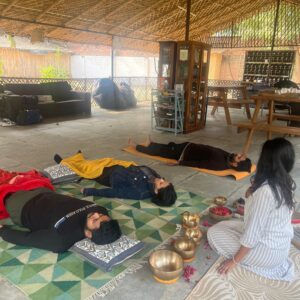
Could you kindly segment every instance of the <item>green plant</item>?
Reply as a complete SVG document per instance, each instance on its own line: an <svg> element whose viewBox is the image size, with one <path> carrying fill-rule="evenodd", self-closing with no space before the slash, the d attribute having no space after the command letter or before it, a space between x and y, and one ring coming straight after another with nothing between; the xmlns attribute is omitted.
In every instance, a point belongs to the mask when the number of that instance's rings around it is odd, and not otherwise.
<svg viewBox="0 0 300 300"><path fill-rule="evenodd" d="M67 71L65 69L53 66L54 65L48 65L50 66L43 67L41 70L41 77L44 78L65 78L69 77L69 75Z"/></svg>

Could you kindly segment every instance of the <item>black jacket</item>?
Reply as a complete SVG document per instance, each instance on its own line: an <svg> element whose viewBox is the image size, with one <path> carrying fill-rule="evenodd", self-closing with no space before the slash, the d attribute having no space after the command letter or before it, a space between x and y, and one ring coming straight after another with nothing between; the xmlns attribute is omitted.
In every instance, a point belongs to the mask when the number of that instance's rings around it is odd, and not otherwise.
<svg viewBox="0 0 300 300"><path fill-rule="evenodd" d="M29 200L22 209L21 218L23 226L31 231L24 231L16 230L6 227L0 228L0 235L5 241L29 247L34 247L56 252L65 252L76 242L85 238L84 229L88 213L93 212L98 212L102 214L109 215L106 209L91 202L50 192L48 193L42 193Z"/></svg>
<svg viewBox="0 0 300 300"><path fill-rule="evenodd" d="M229 159L230 153L218 148L207 145L197 144L193 143L189 143L185 149L179 163L181 165L206 169L219 171L224 170L231 168L229 164Z"/></svg>
<svg viewBox="0 0 300 300"><path fill-rule="evenodd" d="M97 189L93 188L84 188L84 195L87 196L114 197L116 198L133 199L140 200L144 199L151 198L155 195L154 190L154 178L160 178L162 177L152 169L146 166L131 166L127 168L121 167L117 168L110 174L109 178L110 184L110 188Z"/></svg>

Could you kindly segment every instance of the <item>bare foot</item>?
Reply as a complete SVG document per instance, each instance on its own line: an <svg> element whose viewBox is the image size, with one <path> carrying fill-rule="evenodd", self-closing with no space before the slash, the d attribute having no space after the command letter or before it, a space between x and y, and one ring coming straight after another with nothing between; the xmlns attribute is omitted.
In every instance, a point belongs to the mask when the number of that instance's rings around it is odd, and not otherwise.
<svg viewBox="0 0 300 300"><path fill-rule="evenodd" d="M149 136L148 134L147 139L145 143L145 146L148 147L152 142L151 137L150 139L150 134Z"/></svg>
<svg viewBox="0 0 300 300"><path fill-rule="evenodd" d="M135 148L137 144L129 137L128 140L128 146L131 146Z"/></svg>

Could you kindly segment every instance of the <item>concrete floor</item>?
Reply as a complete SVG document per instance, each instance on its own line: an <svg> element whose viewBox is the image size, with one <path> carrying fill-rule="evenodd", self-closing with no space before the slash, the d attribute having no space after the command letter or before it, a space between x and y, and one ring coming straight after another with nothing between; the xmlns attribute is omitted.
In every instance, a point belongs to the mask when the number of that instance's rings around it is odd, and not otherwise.
<svg viewBox="0 0 300 300"><path fill-rule="evenodd" d="M231 152L241 152L247 133L237 134L235 126L227 126L224 115L221 109L213 119L209 114L205 129L186 135L179 135L151 130L150 113L150 106L146 104L140 104L138 108L129 111L115 112L95 109L91 118L71 120L54 120L37 125L25 127L0 127L0 137L1 169L25 171L32 168L41 169L54 164L53 155L58 153L65 157L73 154L80 148L86 157L91 159L110 156L125 160L133 160L137 163L149 165L160 174L174 183L176 187L210 197L221 195L225 196L231 201L243 196L246 189L249 185L249 177L240 181L203 174L186 167L170 167L154 161L142 158L134 157L120 149L127 144L129 135L138 142L144 141L147 135L151 134L152 139L159 142L178 141L176 142L191 141L219 147ZM117 289L105 298L110 299L160 299L184 299L186 295L183 291L186 287L186 283L178 284L171 286L164 286L151 284L145 279L150 276L146 267L134 274L127 276ZM22 293L4 280L0 280L0 299L27 299ZM292 175L298 186L296 192L296 199L300 199L300 138L288 138L295 146L297 159ZM248 156L256 163L262 144L266 138L266 133L256 133ZM234 123L247 117L241 110L232 109L232 117Z"/></svg>

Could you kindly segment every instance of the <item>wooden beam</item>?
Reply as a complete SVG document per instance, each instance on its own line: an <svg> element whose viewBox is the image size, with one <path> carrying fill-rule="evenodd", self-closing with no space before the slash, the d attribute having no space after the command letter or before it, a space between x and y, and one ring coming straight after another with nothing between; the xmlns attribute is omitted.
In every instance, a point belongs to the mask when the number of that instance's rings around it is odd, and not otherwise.
<svg viewBox="0 0 300 300"><path fill-rule="evenodd" d="M271 69L271 65L273 56L275 41L276 36L277 32L278 22L279 13L280 5L280 0L277 0L276 7L275 17L274 20L273 33L272 37L271 50L270 57L268 61L269 62L268 66L267 81L268 83L269 81L269 80Z"/></svg>
<svg viewBox="0 0 300 300"><path fill-rule="evenodd" d="M187 2L186 7L187 5L186 14L185 35L185 41L188 42L189 40L189 35L190 25L190 21L191 5L191 0L187 0Z"/></svg>
<svg viewBox="0 0 300 300"><path fill-rule="evenodd" d="M7 12L14 6L15 6L15 5L18 1L19 0L15 0L13 1L7 6L2 10L1 15L3 15Z"/></svg>
<svg viewBox="0 0 300 300"><path fill-rule="evenodd" d="M114 36L112 36L112 40L111 53L111 75L112 81L114 77L115 61L115 51L114 40Z"/></svg>

